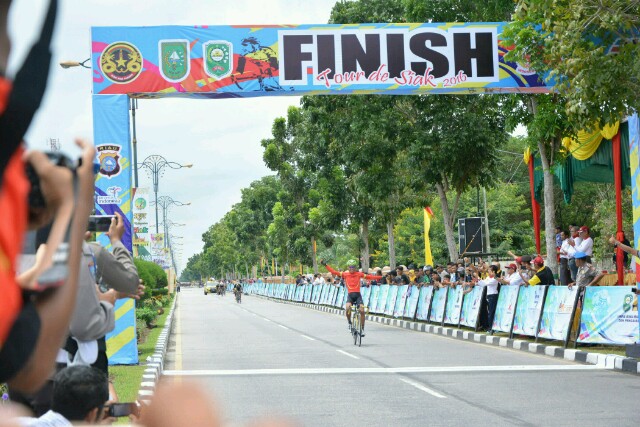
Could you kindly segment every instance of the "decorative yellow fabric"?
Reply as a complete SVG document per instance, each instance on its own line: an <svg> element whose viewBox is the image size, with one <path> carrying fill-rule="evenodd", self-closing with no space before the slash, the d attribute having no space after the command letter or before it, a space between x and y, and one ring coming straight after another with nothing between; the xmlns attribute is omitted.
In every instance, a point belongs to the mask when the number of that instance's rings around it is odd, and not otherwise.
<svg viewBox="0 0 640 427"><path fill-rule="evenodd" d="M523 159L525 164L528 165L529 162L531 157L531 151L529 147L528 146L524 152Z"/></svg>
<svg viewBox="0 0 640 427"><path fill-rule="evenodd" d="M433 214L430 208L426 207L424 210L424 233L425 255L425 265L433 265L433 261L431 249L430 244L430 238L429 236L431 217Z"/></svg>
<svg viewBox="0 0 640 427"><path fill-rule="evenodd" d="M605 125L603 129L597 128L592 132L579 131L577 141L569 137L563 138L562 143L563 145L575 159L583 161L588 159L595 153L603 139L604 138L610 140L618 133L619 126L619 122L617 122L613 125Z"/></svg>

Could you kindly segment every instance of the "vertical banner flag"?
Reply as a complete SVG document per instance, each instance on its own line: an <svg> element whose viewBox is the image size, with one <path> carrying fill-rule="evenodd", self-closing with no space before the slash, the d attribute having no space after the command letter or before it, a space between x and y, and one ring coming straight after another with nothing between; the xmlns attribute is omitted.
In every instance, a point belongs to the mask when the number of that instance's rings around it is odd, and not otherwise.
<svg viewBox="0 0 640 427"><path fill-rule="evenodd" d="M166 249L164 243L165 237L164 233L150 233L151 247L151 251L152 261L164 269L170 268L168 263Z"/></svg>
<svg viewBox="0 0 640 427"><path fill-rule="evenodd" d="M128 250L132 251L131 177L128 97L124 95L93 95L92 100L93 107L94 141L96 149L96 161L100 166L96 176L95 193L95 206L97 215L112 215L118 212L124 220L125 232L122 241ZM135 302L131 299L118 300L115 307L116 319L115 329L106 336L109 364L138 364L135 310ZM98 237L99 243L105 247L110 247L109 237L102 233Z"/></svg>
<svg viewBox="0 0 640 427"><path fill-rule="evenodd" d="M562 340L566 340L568 331L571 324L578 293L578 286L573 286L571 290L564 286L550 286L548 289L538 333L538 337L549 339Z"/></svg>
<svg viewBox="0 0 640 427"><path fill-rule="evenodd" d="M634 248L640 247L640 120L638 114L636 113L628 118L628 122L630 163L632 191L633 216ZM636 284L640 286L640 260L636 257L632 257L632 261L635 265L636 280Z"/></svg>
<svg viewBox="0 0 640 427"><path fill-rule="evenodd" d="M476 328L480 311L482 300L486 287L482 286L474 286L471 292L468 293L464 296L462 310L461 314L460 325Z"/></svg>
<svg viewBox="0 0 640 427"><path fill-rule="evenodd" d="M425 255L425 265L433 265L433 260L431 251L429 234L430 228L431 217L434 216L433 212L430 207L424 207L424 233Z"/></svg>
<svg viewBox="0 0 640 427"><path fill-rule="evenodd" d="M544 297L546 286L522 286L519 293L517 301L516 311L513 329L513 333L523 335L536 336L537 330L544 302Z"/></svg>
<svg viewBox="0 0 640 427"><path fill-rule="evenodd" d="M510 333L513 323L515 315L515 312L520 286L501 286L492 327L493 331L498 331Z"/></svg>
<svg viewBox="0 0 640 427"><path fill-rule="evenodd" d="M578 341L582 343L612 344L623 345L639 342L638 319L638 299L629 286L593 286L586 288L580 324L579 337Z"/></svg>
<svg viewBox="0 0 640 427"><path fill-rule="evenodd" d="M149 200L150 193L149 188L132 188L133 198L133 230L132 235L133 257L140 258L148 261L152 261L151 250L151 245L149 227Z"/></svg>
<svg viewBox="0 0 640 427"><path fill-rule="evenodd" d="M417 320L428 320L429 308L430 310L433 294L433 286L432 285L428 286L423 286L420 290L416 316Z"/></svg>
<svg viewBox="0 0 640 427"><path fill-rule="evenodd" d="M443 321L445 311L446 307L447 294L448 288L442 288L435 290L432 301L432 305L430 317L430 321L440 323Z"/></svg>

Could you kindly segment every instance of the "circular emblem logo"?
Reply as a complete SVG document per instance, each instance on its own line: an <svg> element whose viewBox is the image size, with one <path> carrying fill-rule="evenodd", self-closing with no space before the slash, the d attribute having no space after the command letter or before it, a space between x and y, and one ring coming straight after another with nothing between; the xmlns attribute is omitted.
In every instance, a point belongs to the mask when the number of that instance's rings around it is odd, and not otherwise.
<svg viewBox="0 0 640 427"><path fill-rule="evenodd" d="M104 157L101 163L102 169L108 173L114 172L118 165L117 161L118 160L113 157L107 156L108 157Z"/></svg>
<svg viewBox="0 0 640 427"><path fill-rule="evenodd" d="M142 70L142 56L140 52L134 45L124 42L115 42L106 47L102 53L100 59L100 68L104 75L112 82L118 84L126 84L136 79L140 74Z"/></svg>
<svg viewBox="0 0 640 427"><path fill-rule="evenodd" d="M224 52L222 49L216 48L211 51L211 59L215 61L221 61L224 57Z"/></svg>
<svg viewBox="0 0 640 427"><path fill-rule="evenodd" d="M140 210L145 209L146 205L146 200L143 198L138 198L137 200L136 198L135 205L136 209Z"/></svg>

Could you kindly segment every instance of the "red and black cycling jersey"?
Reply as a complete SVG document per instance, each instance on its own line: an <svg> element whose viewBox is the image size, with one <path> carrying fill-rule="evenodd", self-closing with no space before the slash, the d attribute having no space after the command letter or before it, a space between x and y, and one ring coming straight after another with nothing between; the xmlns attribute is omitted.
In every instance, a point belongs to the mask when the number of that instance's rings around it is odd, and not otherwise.
<svg viewBox="0 0 640 427"><path fill-rule="evenodd" d="M338 276L343 278L345 282L347 289L349 293L360 292L360 279L364 278L368 280L378 280L382 279L382 276L373 275L365 274L361 272L356 271L352 272L348 271L340 272L334 269L328 265L325 265L328 271L334 275L334 276Z"/></svg>

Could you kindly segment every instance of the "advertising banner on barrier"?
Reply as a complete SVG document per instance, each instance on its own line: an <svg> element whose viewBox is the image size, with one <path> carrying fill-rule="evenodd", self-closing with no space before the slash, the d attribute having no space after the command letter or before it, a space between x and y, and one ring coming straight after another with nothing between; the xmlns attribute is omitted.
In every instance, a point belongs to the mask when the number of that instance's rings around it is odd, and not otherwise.
<svg viewBox="0 0 640 427"><path fill-rule="evenodd" d="M492 327L493 331L498 331L510 333L513 323L515 315L515 310L518 296L519 286L501 286Z"/></svg>
<svg viewBox="0 0 640 427"><path fill-rule="evenodd" d="M430 315L429 320L433 322L442 323L445 313L448 288L441 288L436 290L435 289L432 301L432 306Z"/></svg>
<svg viewBox="0 0 640 427"><path fill-rule="evenodd" d="M177 97L211 98L319 94L381 93L387 94L515 92L524 93L548 93L543 79L525 65L505 61L504 56L510 49L500 41L505 23L474 23L394 23L335 25L281 25L102 27L92 27L93 94L136 94L147 97Z"/></svg>
<svg viewBox="0 0 640 427"><path fill-rule="evenodd" d="M566 341L569 328L572 323L573 314L578 294L578 286L573 286L571 290L564 286L549 286L543 309L538 336L542 338Z"/></svg>
<svg viewBox="0 0 640 427"><path fill-rule="evenodd" d="M371 293L369 301L369 312L372 313L377 313L378 299L379 298L380 286L378 285L373 285L375 286L371 286Z"/></svg>
<svg viewBox="0 0 640 427"><path fill-rule="evenodd" d="M340 286L338 290L338 294L335 302L335 306L339 308L342 307L342 303L344 299L346 292L345 293L345 288L344 286Z"/></svg>
<svg viewBox="0 0 640 427"><path fill-rule="evenodd" d="M389 289L388 296L386 303L384 314L388 316L393 316L396 300L398 294L399 286L391 285Z"/></svg>
<svg viewBox="0 0 640 427"><path fill-rule="evenodd" d="M407 301L403 315L403 317L411 319L415 318L419 300L420 294L420 289L415 285L410 287L408 291L409 295Z"/></svg>
<svg viewBox="0 0 640 427"><path fill-rule="evenodd" d="M339 287L334 285L335 286L331 286L330 295L330 297L328 301L328 305L333 306L334 306L338 295Z"/></svg>
<svg viewBox="0 0 640 427"><path fill-rule="evenodd" d="M476 328L484 294L486 287L474 286L471 291L464 296L460 321L460 325L469 327Z"/></svg>
<svg viewBox="0 0 640 427"><path fill-rule="evenodd" d="M320 299L319 304L326 304L326 298L328 286L327 284L322 284L321 286Z"/></svg>
<svg viewBox="0 0 640 427"><path fill-rule="evenodd" d="M516 312L514 320L513 333L523 335L536 336L538 326L544 303L544 298L546 286L522 286L517 299Z"/></svg>
<svg viewBox="0 0 640 427"><path fill-rule="evenodd" d="M305 291L304 292L304 296L303 300L305 303L309 303L311 301L311 297L313 289L313 286L308 284L304 286Z"/></svg>
<svg viewBox="0 0 640 427"><path fill-rule="evenodd" d="M616 344L620 345L637 343L640 339L638 332L638 299L629 286L592 286L586 288L580 324L579 342L584 343Z"/></svg>
<svg viewBox="0 0 640 427"><path fill-rule="evenodd" d="M463 286L459 285L461 286L449 287L448 290L447 301L446 305L444 323L458 325L460 321L460 316L462 307L463 293Z"/></svg>
<svg viewBox="0 0 640 427"><path fill-rule="evenodd" d="M431 306L433 295L433 286L424 286L420 288L416 317L419 320L428 320L429 310Z"/></svg>
<svg viewBox="0 0 640 427"><path fill-rule="evenodd" d="M398 286L398 290L393 314L394 317L402 317L404 313L405 305L406 307L407 294L409 287L408 285L404 285Z"/></svg>
<svg viewBox="0 0 640 427"><path fill-rule="evenodd" d="M390 286L385 284L380 286L380 289L378 301L377 313L382 314L384 314L385 311L388 294L389 294Z"/></svg>
<svg viewBox="0 0 640 427"><path fill-rule="evenodd" d="M366 308L368 306L369 302L370 295L371 291L371 287L369 286L365 286L361 288L361 293L363 301L363 304Z"/></svg>

